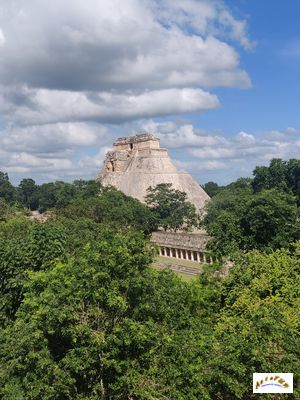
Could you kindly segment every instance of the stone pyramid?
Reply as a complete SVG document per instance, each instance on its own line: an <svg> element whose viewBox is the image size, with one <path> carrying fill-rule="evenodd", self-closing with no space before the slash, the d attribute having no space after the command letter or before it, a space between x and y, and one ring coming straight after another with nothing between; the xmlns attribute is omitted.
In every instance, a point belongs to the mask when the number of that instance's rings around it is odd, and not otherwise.
<svg viewBox="0 0 300 400"><path fill-rule="evenodd" d="M159 139L151 134L140 134L140 135L125 137L117 139L113 146L113 150L107 153L102 170L96 178L99 181L105 186L112 185L127 195L138 199L143 202L149 186L155 187L159 183L172 183L173 188L183 191L187 194L188 201L195 205L196 209L200 212L210 198L204 190L193 179L188 173L182 172L178 172L176 168L167 153L167 149L160 147Z"/></svg>

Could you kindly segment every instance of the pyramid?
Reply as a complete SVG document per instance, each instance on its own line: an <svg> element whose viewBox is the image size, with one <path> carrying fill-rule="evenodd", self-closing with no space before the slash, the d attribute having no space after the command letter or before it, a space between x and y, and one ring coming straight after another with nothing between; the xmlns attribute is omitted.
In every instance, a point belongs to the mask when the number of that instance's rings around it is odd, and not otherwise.
<svg viewBox="0 0 300 400"><path fill-rule="evenodd" d="M187 200L194 204L198 212L201 212L206 202L211 199L207 194L191 176L185 172L178 172L175 166L169 156L166 148L160 148L160 143L158 138L149 133L120 138L113 144L113 150L107 153L102 170L95 179L99 181L105 186L112 185L127 195L135 198L143 202L145 197L150 186L154 187L158 184L163 183L171 183L175 189L185 192L187 195Z"/></svg>

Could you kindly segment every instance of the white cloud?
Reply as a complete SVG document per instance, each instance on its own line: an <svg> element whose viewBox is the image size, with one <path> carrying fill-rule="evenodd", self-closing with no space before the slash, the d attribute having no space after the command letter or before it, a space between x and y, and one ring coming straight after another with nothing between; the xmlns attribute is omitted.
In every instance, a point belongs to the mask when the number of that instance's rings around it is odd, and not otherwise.
<svg viewBox="0 0 300 400"><path fill-rule="evenodd" d="M99 124L87 123L56 123L58 124L39 125L24 127L16 127L0 131L0 170L4 170L14 175L19 174L36 177L40 180L57 179L61 179L71 176L71 177L82 176L89 178L93 177L99 168L103 160L102 154L107 148L105 144L111 142L112 133L105 127ZM100 146L104 146L100 148L99 153L92 157L82 155L83 148L87 148L89 151ZM82 162L90 158L94 161L92 162Z"/></svg>
<svg viewBox="0 0 300 400"><path fill-rule="evenodd" d="M236 18L222 0L87 0L83 2L79 0L15 0L0 3L0 111L1 115L0 148L0 168L17 173L36 173L45 178L94 174L103 157L103 151L110 142L117 125L129 121L195 112L200 113L220 107L220 103L213 91L216 86L247 88L251 86L250 76L240 66L239 54L235 46L251 47L252 43L248 36L246 21ZM169 128L167 122L159 127L163 143L174 149L186 147L188 156L201 157L197 149L217 150L227 148L227 139L220 134L209 135L189 125ZM203 162L211 171L221 165L216 156L211 160L203 157ZM250 137L238 137L236 141L242 140L246 147ZM106 129L103 123L115 125ZM100 148L99 153L94 154L94 148ZM192 146L196 155L191 155Z"/></svg>
<svg viewBox="0 0 300 400"><path fill-rule="evenodd" d="M188 171L202 183L211 179L220 182L227 183L241 176L249 176L253 170L257 165L266 165L273 158L281 158L285 160L292 158L298 158L300 150L300 133L297 129L290 127L282 131L274 131L253 133L249 133L242 131L235 135L227 137L220 133L216 134L199 130L191 124L177 124L172 121L167 121L160 123L151 120L140 123L142 130L147 130L156 134L160 137L162 145L170 149L171 154L173 149L177 167Z"/></svg>
<svg viewBox="0 0 300 400"><path fill-rule="evenodd" d="M21 0L16 0L8 6L0 21L5 28L8 46L1 51L0 80L12 83L24 83L31 87L41 87L50 89L107 91L111 89L122 90L137 88L141 90L178 86L196 85L207 86L249 86L249 77L238 68L239 58L235 50L217 37L218 32L215 28L213 36L211 26L223 24L233 28L239 23L224 6L222 0L209 3L205 0L192 1L172 2L165 0L157 1L123 0L122 2L113 0L87 0L83 3L78 0L53 0L49 2L45 0L33 0L25 3ZM157 4L161 4L167 16L169 27L162 23ZM196 28L202 25L197 35L189 33L187 27ZM176 24L182 15L186 16L183 26ZM246 33L241 29L240 36L246 40Z"/></svg>
<svg viewBox="0 0 300 400"><path fill-rule="evenodd" d="M20 152L25 151L33 153L55 153L64 152L67 150L72 150L77 147L95 146L95 145L108 134L108 130L104 127L95 124L75 123L55 123L57 124L36 125L25 127L16 127L3 131L0 137L0 142L1 146L4 150L13 152L20 151Z"/></svg>
<svg viewBox="0 0 300 400"><path fill-rule="evenodd" d="M1 28L0 29L0 47L4 45L6 41L4 34Z"/></svg>
<svg viewBox="0 0 300 400"><path fill-rule="evenodd" d="M256 165L267 165L272 158L279 158L286 159L298 157L300 150L300 132L293 128L289 128L283 131L277 131L277 137L273 137L275 131L254 133L241 132L228 138L220 133L216 134L198 130L191 124L177 123L173 121L167 121L160 123L150 120L141 122L132 132L144 130L159 134L162 146L166 146L178 169L188 171L201 183L212 180L222 183L227 183L241 176L249 176ZM12 174L16 174L37 177L38 180L53 179L74 179L79 177L92 178L100 171L106 153L110 148L117 134L98 124L56 124L47 126L35 127L23 128L19 135L17 130L0 136L0 170L5 170ZM83 146L89 146L89 153L77 152ZM56 132L52 141L51 136L46 137L48 132ZM60 143L59 138L63 139Z"/></svg>
<svg viewBox="0 0 300 400"><path fill-rule="evenodd" d="M247 134L247 133L242 131L237 134L236 138L238 142L247 146L252 145L254 145L256 141L255 137L251 134Z"/></svg>
<svg viewBox="0 0 300 400"><path fill-rule="evenodd" d="M67 171L73 167L72 161L70 159L52 158L43 158L27 153L20 152L22 153L14 153L10 154L6 164L5 169L10 172L25 172L29 173L34 172L34 173L49 172L57 171L61 172L62 170Z"/></svg>
<svg viewBox="0 0 300 400"><path fill-rule="evenodd" d="M22 104L10 104L10 113L7 113L7 120L21 124L33 124L54 123L58 121L79 121L94 120L104 122L116 122L145 117L159 116L197 111L201 112L216 108L219 106L218 98L214 95L199 89L188 88L180 89L169 89L150 91L145 92L138 95L128 93L126 94L116 94L108 92L94 93L84 93L43 89L38 90L22 88L27 98Z"/></svg>
<svg viewBox="0 0 300 400"><path fill-rule="evenodd" d="M96 155L92 156L87 156L87 155L81 158L78 163L79 167L89 171L93 171L95 175L97 171L99 173L102 168L103 162L108 151L112 150L112 148L110 147L105 147L107 146L100 148Z"/></svg>
<svg viewBox="0 0 300 400"><path fill-rule="evenodd" d="M229 165L223 162L221 162L216 160L208 161L210 160L198 161L190 161L174 160L174 162L179 171L181 170L189 172L193 171L193 174L200 172L207 171L216 171L223 170L229 168Z"/></svg>
<svg viewBox="0 0 300 400"><path fill-rule="evenodd" d="M179 148L196 146L213 146L227 143L226 142L226 139L219 135L207 135L206 133L194 128L193 124L187 124L178 126L173 122L167 122L157 123L151 120L141 123L142 130L148 131L148 130L156 134L161 140L161 145L170 148Z"/></svg>
<svg viewBox="0 0 300 400"><path fill-rule="evenodd" d="M243 47L247 49L251 49L255 46L254 42L250 41L247 35L247 25L245 20L236 20L230 12L229 10L224 8L220 13L220 22L225 28L229 28L230 30L230 36L234 39L240 42Z"/></svg>
<svg viewBox="0 0 300 400"><path fill-rule="evenodd" d="M156 2L160 18L163 22L169 25L172 23L184 28L187 26L191 26L197 33L202 34L208 33L213 34L220 34L227 30L229 35L247 49L252 48L254 43L249 40L247 33L247 24L245 20L237 20L222 1L200 0L188 0L180 1L166 0Z"/></svg>

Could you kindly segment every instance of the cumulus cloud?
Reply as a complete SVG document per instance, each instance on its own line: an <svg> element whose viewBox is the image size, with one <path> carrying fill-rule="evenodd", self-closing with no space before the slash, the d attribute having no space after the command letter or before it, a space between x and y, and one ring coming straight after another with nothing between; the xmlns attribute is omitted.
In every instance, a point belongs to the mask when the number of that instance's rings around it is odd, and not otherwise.
<svg viewBox="0 0 300 400"><path fill-rule="evenodd" d="M218 135L210 135L200 130L195 128L192 124L188 124L182 125L177 126L176 123L170 121L159 123L152 120L142 123L142 130L149 131L155 133L161 140L162 145L172 149L173 148L197 147L221 145L226 143L226 139L222 136Z"/></svg>
<svg viewBox="0 0 300 400"><path fill-rule="evenodd" d="M226 163L215 160L209 161L184 161L175 159L174 162L176 166L179 170L187 171L192 172L190 171L198 172L200 171L205 173L208 171L218 171L222 169L228 169L229 166Z"/></svg>
<svg viewBox="0 0 300 400"><path fill-rule="evenodd" d="M178 7L172 2L163 0L159 2L167 15L169 27L162 23L156 1L125 0L121 2L113 0L87 0L83 3L78 0L53 1L33 0L26 2L15 0L0 17L0 22L5 28L8 46L1 50L0 80L13 83L25 83L32 87L42 87L50 89L79 90L113 90L157 88L191 84L204 85L249 86L249 76L238 68L239 58L235 50L224 42L211 34L210 25L222 24L230 26L236 31L234 27L238 22L227 9L224 19L224 10L220 11L220 6L224 7L222 1L209 2L205 0L185 1ZM204 27L200 31L201 35L191 34L186 30L174 25L182 14L186 14L185 26L197 27L198 23ZM246 32L242 31L239 36L246 38ZM204 12L207 7L210 11Z"/></svg>
<svg viewBox="0 0 300 400"><path fill-rule="evenodd" d="M191 124L177 124L173 121L157 122L150 120L141 123L141 128L152 132L159 135L162 145L170 149L171 154L176 158L176 164L178 168L188 171L202 183L211 179L223 183L227 183L241 176L250 176L256 165L266 165L273 158L281 158L286 160L290 158L298 158L300 150L300 133L297 129L290 127L282 131L274 131L249 133L242 131L234 135L227 137L220 133L216 134L210 132L202 131L196 128Z"/></svg>
<svg viewBox="0 0 300 400"><path fill-rule="evenodd" d="M104 127L96 125L80 123L57 123L55 124L35 125L27 127L8 129L4 131L0 137L0 143L2 148L9 152L10 151L14 152L18 151L22 152L25 151L33 153L43 153L47 154L64 152L67 150L72 150L77 147L84 147L97 145L101 139L108 135L108 130Z"/></svg>
<svg viewBox="0 0 300 400"><path fill-rule="evenodd" d="M247 22L234 16L223 0L186 0L182 1L160 0L63 0L15 0L4 2L0 6L0 109L1 116L0 137L0 169L18 173L39 173L45 178L86 173L92 176L103 157L103 152L115 136L116 126L136 120L170 116L192 112L201 113L220 107L220 101L213 91L217 86L247 88L251 86L250 76L240 66L238 48L250 49L253 45L247 33ZM189 147L226 147L226 139L219 134L207 135L191 126L179 126L179 132L166 131L165 138L172 148ZM211 167L219 165L216 161L212 161Z"/></svg>
<svg viewBox="0 0 300 400"><path fill-rule="evenodd" d="M223 2L219 1L201 0L188 0L177 2L170 0L163 1L157 1L155 2L161 21L170 26L170 25L175 24L181 28L192 27L194 31L200 34L221 34L225 31L234 39L238 41L241 45L247 49L253 48L254 44L248 37L247 32L247 24L245 20L237 20Z"/></svg>
<svg viewBox="0 0 300 400"><path fill-rule="evenodd" d="M171 114L177 114L196 111L201 112L216 108L219 106L218 98L214 95L199 89L190 88L178 89L168 89L151 91L147 91L136 95L132 93L122 94L117 94L109 92L91 93L87 93L42 89L37 90L33 89L23 88L23 97L27 99L22 104L14 103L17 97L10 93L5 104L10 110L6 117L7 121L20 125L54 123L57 121L82 121L93 120L99 122L120 122L145 117L161 116Z"/></svg>
<svg viewBox="0 0 300 400"><path fill-rule="evenodd" d="M109 148L105 145L112 141L112 133L104 126L98 124L88 123L55 123L57 124L40 125L12 128L7 128L0 133L0 170L4 170L12 174L29 174L43 180L52 179L60 179L68 177L84 176L86 178L90 178L95 175L103 160L103 154ZM84 148L92 150L101 148L95 156L86 156L82 153ZM93 162L83 162L90 158Z"/></svg>
<svg viewBox="0 0 300 400"><path fill-rule="evenodd" d="M59 1L31 0L25 3L21 0L16 0L1 7L0 24L5 32L6 46L0 46L0 82L1 88L0 109L9 123L36 124L69 121L93 120L118 123L125 120L207 110L219 107L219 102L216 96L208 92L206 88L219 86L248 87L252 84L247 73L239 68L239 56L236 50L223 40L224 36L220 31L221 26L230 27L230 32L236 31L235 25L242 24L239 37L235 34L237 41L245 41L247 37L245 21L236 20L221 0L210 2L206 0L187 0L183 2L125 0L121 2L113 0L87 0L84 4L78 0ZM0 44L5 37L0 29Z"/></svg>
<svg viewBox="0 0 300 400"><path fill-rule="evenodd" d="M67 150L72 150L77 147L92 146L98 144L100 140L108 136L108 130L104 127L98 125L81 123L56 123L58 124L36 125L20 128L9 128L2 132L0 139L1 148L9 152L14 152L18 151L22 152L41 153L57 153L64 152Z"/></svg>
<svg viewBox="0 0 300 400"><path fill-rule="evenodd" d="M0 29L0 47L4 45L6 41L4 34L1 28Z"/></svg>

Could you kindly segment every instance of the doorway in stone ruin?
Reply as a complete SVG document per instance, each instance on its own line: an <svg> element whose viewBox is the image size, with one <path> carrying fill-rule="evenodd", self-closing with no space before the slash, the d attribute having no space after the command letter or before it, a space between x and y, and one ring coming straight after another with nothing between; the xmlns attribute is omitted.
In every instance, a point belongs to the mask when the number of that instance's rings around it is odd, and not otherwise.
<svg viewBox="0 0 300 400"><path fill-rule="evenodd" d="M106 165L106 171L110 172L114 172L114 163L111 161L109 161Z"/></svg>
<svg viewBox="0 0 300 400"><path fill-rule="evenodd" d="M131 151L133 148L133 143L131 143L129 145Z"/></svg>

